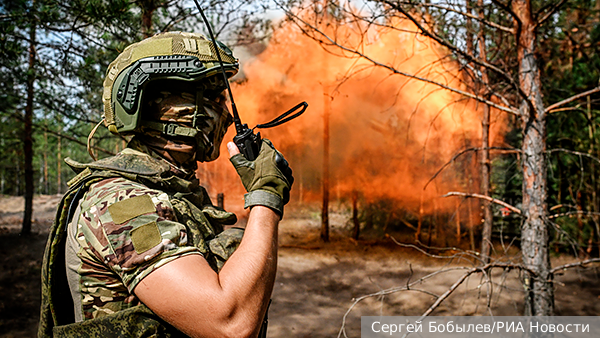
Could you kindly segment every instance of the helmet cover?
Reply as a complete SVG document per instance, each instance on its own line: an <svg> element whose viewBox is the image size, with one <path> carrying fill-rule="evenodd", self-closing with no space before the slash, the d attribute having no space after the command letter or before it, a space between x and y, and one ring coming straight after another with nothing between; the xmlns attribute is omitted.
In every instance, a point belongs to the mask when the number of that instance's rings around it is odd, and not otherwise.
<svg viewBox="0 0 600 338"><path fill-rule="evenodd" d="M105 118L105 124L113 134L130 134L136 132L142 132L142 122L141 109L145 90L148 84L158 80L172 80L190 82L199 82L206 79L210 79L214 82L215 75L221 72L214 44L201 34L177 32L165 32L154 36L129 46L109 65L104 83L103 99ZM217 42L219 51L227 77L235 75L240 67L237 60L226 46ZM196 109L197 114L202 113Z"/></svg>

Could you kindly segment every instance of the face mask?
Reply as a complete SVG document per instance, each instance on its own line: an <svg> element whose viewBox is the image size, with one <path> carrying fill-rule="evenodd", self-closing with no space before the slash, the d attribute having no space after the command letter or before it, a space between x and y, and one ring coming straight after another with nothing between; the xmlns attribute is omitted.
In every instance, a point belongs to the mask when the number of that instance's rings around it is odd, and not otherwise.
<svg viewBox="0 0 600 338"><path fill-rule="evenodd" d="M220 155L220 146L228 127L232 124L233 120L225 104L225 96L221 94L212 99L204 97L200 94L195 95L181 89L173 88L173 90L156 93L154 98L150 100L148 108L148 118L163 123L174 123L187 128L193 128L193 120L197 120L195 128L199 132L195 138L176 137L169 141L182 145L181 150L187 153L191 151L195 152L194 159L202 162L215 160ZM198 100L202 100L200 105L195 104ZM197 109L201 110L195 115ZM189 147L193 145L193 150Z"/></svg>
<svg viewBox="0 0 600 338"><path fill-rule="evenodd" d="M204 136L206 134L207 147L204 161L212 161L217 159L220 153L220 146L223 140L225 134L228 128L232 124L233 119L225 104L225 99L222 95L213 100L206 98L203 99L203 107L206 117L203 121L203 126L199 128Z"/></svg>

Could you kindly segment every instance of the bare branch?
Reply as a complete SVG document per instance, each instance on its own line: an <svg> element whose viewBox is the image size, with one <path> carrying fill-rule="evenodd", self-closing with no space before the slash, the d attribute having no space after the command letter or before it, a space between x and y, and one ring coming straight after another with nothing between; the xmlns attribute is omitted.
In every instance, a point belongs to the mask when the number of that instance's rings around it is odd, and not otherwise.
<svg viewBox="0 0 600 338"><path fill-rule="evenodd" d="M430 183L447 167L451 164L459 157L463 155L467 152L485 150L481 147L473 147L471 148L467 148L455 155L438 170L430 179L424 186L423 190L425 190ZM514 148L494 147L489 147L488 150L498 150L503 153L519 153L522 151Z"/></svg>
<svg viewBox="0 0 600 338"><path fill-rule="evenodd" d="M549 153L556 152L561 151L559 152L564 152L572 154L579 156L587 157L599 163L600 163L600 159L587 153L577 152L579 151L574 151L562 148L555 148L557 149L552 149L547 152Z"/></svg>
<svg viewBox="0 0 600 338"><path fill-rule="evenodd" d="M515 90L517 90L520 96L529 103L530 106L533 106L528 97L523 91L516 81L505 72L494 65L483 61L460 49L451 43L445 40L438 35L425 28L417 19L398 4L392 2L387 0L379 0L383 3L398 11L411 21L422 33L423 35L432 39L453 52L464 57L467 61L472 62L480 66L490 69L499 74L507 80ZM519 35L521 24L518 18L511 9L498 1L493 2L498 2L501 7L513 15L519 24L519 27L515 35Z"/></svg>
<svg viewBox="0 0 600 338"><path fill-rule="evenodd" d="M508 33L515 34L515 30L512 28L503 26L494 22L482 19L478 16L452 8L453 7L444 6L436 4L428 3L423 3L419 5L423 7L428 7L435 8L452 12L456 13L469 18L474 19L486 25L503 31ZM399 3L409 5L414 5L414 3L404 1Z"/></svg>
<svg viewBox="0 0 600 338"><path fill-rule="evenodd" d="M473 268L469 270L464 274L443 294L431 305L421 317L421 319L429 315L447 298L471 275L478 272L482 273L487 276L487 271L493 268L513 269L517 269L526 271L534 276L538 275L530 269L523 266L519 264L509 263L489 263L481 267ZM489 276L487 279L489 282Z"/></svg>
<svg viewBox="0 0 600 338"><path fill-rule="evenodd" d="M414 249L427 256L432 258L445 259L453 259L457 258L459 260L463 259L465 255L466 256L470 257L476 260L481 262L478 252L470 251L466 251L456 248L435 248L440 249L448 251L455 251L459 253L451 255L444 256L446 255L437 255L429 253L425 251L421 248L413 244L402 243L398 241L392 236L386 235L388 237L397 245L403 247L410 248ZM425 246L424 247L429 249L429 247Z"/></svg>
<svg viewBox="0 0 600 338"><path fill-rule="evenodd" d="M570 268L577 267L581 266L582 267L587 264L600 262L600 258L592 258L594 259L590 259L573 263L571 263L559 266L554 268L550 270L550 274L553 274L560 270L565 270Z"/></svg>
<svg viewBox="0 0 600 338"><path fill-rule="evenodd" d="M63 138L67 139L71 141L87 147L87 143L79 140L76 138L53 130L43 125L38 124L34 124L36 127L42 129L42 130ZM92 146L91 148L95 149L109 155L114 156L115 154L114 152L101 148L97 146Z"/></svg>
<svg viewBox="0 0 600 338"><path fill-rule="evenodd" d="M517 21L518 26L518 30L520 31L522 24L522 23L518 15L511 9L509 5L505 4L499 0L492 0L493 4L494 3L502 9L510 14L513 19Z"/></svg>
<svg viewBox="0 0 600 338"><path fill-rule="evenodd" d="M467 279L470 275L478 271L479 270L474 268L470 270L466 273L461 276L447 291L438 298L436 300L426 311L421 317L420 319L427 316L432 312L447 298Z"/></svg>
<svg viewBox="0 0 600 338"><path fill-rule="evenodd" d="M481 102L499 110L518 116L520 116L520 112L515 107L506 107L484 98L478 95L461 90L429 79L404 72L401 71L392 66L387 65L379 62L359 51L340 44L325 33L292 13L288 11L288 15L301 22L315 32L316 32L328 41L332 45L337 47L344 51L351 53L372 63L377 66L387 69L393 73L424 82L429 83L450 91ZM325 41L312 36L309 34L306 35L320 43L325 43ZM303 28L299 27L305 34L307 32Z"/></svg>
<svg viewBox="0 0 600 338"><path fill-rule="evenodd" d="M598 86L598 87L576 95L551 105L545 109L546 114L547 113L552 113L552 111L561 106L576 100L593 94L599 92L600 92L600 86Z"/></svg>
<svg viewBox="0 0 600 338"><path fill-rule="evenodd" d="M565 4L567 0L560 0L560 1L554 4L550 4L540 9L536 15L537 16L547 9L550 8L545 14L542 18L538 19L536 25L537 26L539 27L541 25L547 20L561 7Z"/></svg>
<svg viewBox="0 0 600 338"><path fill-rule="evenodd" d="M343 333L346 338L345 329L345 325L347 317L357 304L366 299L374 297L379 297L398 292L403 291L413 290L413 286L420 284L438 275L449 272L459 270L464 270L469 269L464 267L454 267L436 271L424 276L417 280L405 286L388 288L377 292L361 296L353 300L353 302L342 318L342 322L340 330L338 334L338 338L342 336Z"/></svg>
<svg viewBox="0 0 600 338"><path fill-rule="evenodd" d="M579 210L577 211L571 211L560 213L555 214L548 216L548 219L552 219L560 217L576 215L596 216L600 216L600 212L595 212Z"/></svg>
<svg viewBox="0 0 600 338"><path fill-rule="evenodd" d="M461 196L469 198L477 198L486 200L491 202L505 207L517 214L521 215L523 213L520 209L500 200L487 196L474 193L451 192L450 192L446 194L441 197L457 196Z"/></svg>

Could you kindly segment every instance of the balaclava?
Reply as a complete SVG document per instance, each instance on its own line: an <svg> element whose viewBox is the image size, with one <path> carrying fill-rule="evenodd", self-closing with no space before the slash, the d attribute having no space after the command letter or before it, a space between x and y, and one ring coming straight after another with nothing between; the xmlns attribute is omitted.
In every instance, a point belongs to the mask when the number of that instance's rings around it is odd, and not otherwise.
<svg viewBox="0 0 600 338"><path fill-rule="evenodd" d="M192 128L194 114L197 109L201 111L197 116L196 128L199 132L195 137L169 136L156 132L150 131L138 136L139 140L162 157L185 170L195 170L197 166L196 161L205 162L214 160L219 156L221 143L227 129L232 122L232 117L226 106L226 99L222 92L207 91L202 84L190 83L179 81L154 82L145 97L143 119L165 123L174 123L181 126Z"/></svg>

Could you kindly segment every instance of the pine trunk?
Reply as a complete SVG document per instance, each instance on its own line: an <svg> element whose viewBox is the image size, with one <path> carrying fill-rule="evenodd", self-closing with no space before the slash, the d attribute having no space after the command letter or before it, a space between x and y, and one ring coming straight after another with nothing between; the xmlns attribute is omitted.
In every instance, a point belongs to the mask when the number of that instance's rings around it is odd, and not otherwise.
<svg viewBox="0 0 600 338"><path fill-rule="evenodd" d="M481 164L480 168L481 172L481 194L487 196L491 196L490 185L490 177L491 171L489 147L490 147L489 133L490 129L490 106L484 105L482 120L482 137ZM493 220L492 207L490 202L486 200L482 200L483 219L481 257L485 263L489 263L492 247L492 232ZM484 30L480 28L478 33L479 57L483 62L487 62L486 36ZM478 17L483 21L485 18L483 0L478 0ZM481 67L481 80L484 85L489 83L487 68ZM486 89L483 89L483 95L487 100L489 96Z"/></svg>
<svg viewBox="0 0 600 338"><path fill-rule="evenodd" d="M518 43L517 48L519 64L519 81L520 87L526 97L523 101L520 108L523 138L522 148L523 198L522 206L524 219L521 231L521 247L524 265L536 275L524 273L524 286L527 293L526 298L525 315L540 316L552 316L554 312L554 297L550 272L549 245L549 230L546 222L548 214L547 205L546 135L545 116L545 110L542 102L540 72L535 55L536 37L536 24L532 16L531 1L527 0L515 0L512 4L513 12L518 16L521 26L517 39Z"/></svg>
<svg viewBox="0 0 600 338"><path fill-rule="evenodd" d="M25 201L24 212L21 235L29 235L31 231L33 204L34 187L33 176L33 143L32 132L33 108L33 103L35 76L35 52L36 28L35 17L32 17L30 32L29 61L27 79L27 94L24 121L24 131L23 138L25 185Z"/></svg>
<svg viewBox="0 0 600 338"><path fill-rule="evenodd" d="M157 2L154 0L144 0L139 2L141 10L141 20L142 22L141 29L144 39L153 36L153 14L157 8Z"/></svg>
<svg viewBox="0 0 600 338"><path fill-rule="evenodd" d="M62 170L61 166L62 162L62 155L61 151L62 145L62 137L58 136L57 143L57 194L61 194L62 192L62 173L61 175Z"/></svg>
<svg viewBox="0 0 600 338"><path fill-rule="evenodd" d="M353 225L354 225L352 238L353 238L358 241L360 234L360 223L358 217L358 193L357 191L353 191L352 196L352 215Z"/></svg>
<svg viewBox="0 0 600 338"><path fill-rule="evenodd" d="M482 120L482 140L481 163L481 194L485 196L490 196L490 174L491 170L489 154L489 139L490 109L488 105L485 105ZM485 263L489 263L492 249L492 235L493 217L491 203L486 200L482 200L483 222L482 232L481 255L482 259Z"/></svg>
<svg viewBox="0 0 600 338"><path fill-rule="evenodd" d="M45 194L49 194L49 190L48 169L48 147L46 146L43 151L43 189ZM47 133L48 132L44 131L44 144L47 145L48 143Z"/></svg>
<svg viewBox="0 0 600 338"><path fill-rule="evenodd" d="M325 242L329 242L329 219L328 215L329 193L329 125L330 105L329 88L324 85L324 110L323 119L324 123L323 140L323 171L322 188L323 192L322 209L322 220L320 237Z"/></svg>

